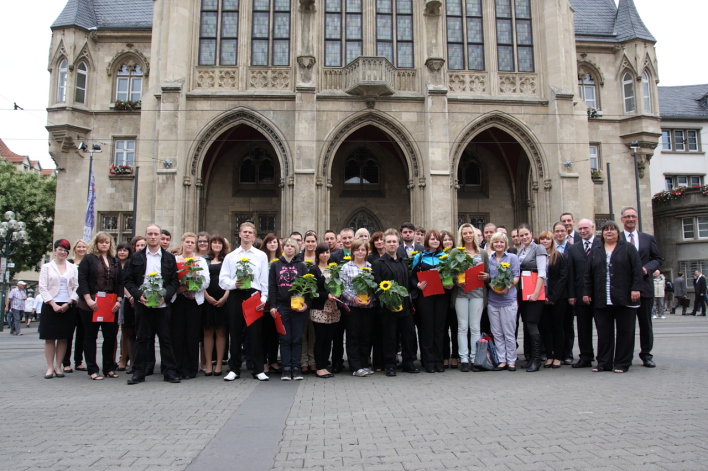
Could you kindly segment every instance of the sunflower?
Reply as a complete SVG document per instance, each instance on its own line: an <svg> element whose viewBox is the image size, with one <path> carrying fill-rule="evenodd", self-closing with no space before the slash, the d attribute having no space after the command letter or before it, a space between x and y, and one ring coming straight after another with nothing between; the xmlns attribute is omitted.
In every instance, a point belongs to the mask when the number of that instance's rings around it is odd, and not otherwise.
<svg viewBox="0 0 708 471"><path fill-rule="evenodd" d="M448 253L450 251L450 247L447 247L443 249L443 252Z"/></svg>
<svg viewBox="0 0 708 471"><path fill-rule="evenodd" d="M372 269L368 267L363 267L360 269L364 270L371 271Z"/></svg>
<svg viewBox="0 0 708 471"><path fill-rule="evenodd" d="M240 260L243 262L250 262L250 259L245 257L241 258Z"/></svg>
<svg viewBox="0 0 708 471"><path fill-rule="evenodd" d="M303 274L303 278L314 278L314 275L309 273L304 275Z"/></svg>
<svg viewBox="0 0 708 471"><path fill-rule="evenodd" d="M186 258L185 261L186 262L191 262L195 259L191 257L190 258Z"/></svg>
<svg viewBox="0 0 708 471"><path fill-rule="evenodd" d="M152 272L147 275L153 277L158 275L158 273L156 272Z"/></svg>
<svg viewBox="0 0 708 471"><path fill-rule="evenodd" d="M338 266L338 264L334 262L330 263L329 262L328 267L331 268Z"/></svg>
<svg viewBox="0 0 708 471"><path fill-rule="evenodd" d="M276 262L277 260L278 262L278 259L274 259L270 261L271 264Z"/></svg>
<svg viewBox="0 0 708 471"><path fill-rule="evenodd" d="M502 262L501 265L503 268L507 268L511 265L507 262Z"/></svg>
<svg viewBox="0 0 708 471"><path fill-rule="evenodd" d="M458 245L457 249L463 251L465 250L465 247L459 247Z"/></svg>
<svg viewBox="0 0 708 471"><path fill-rule="evenodd" d="M393 284L389 281L385 280L386 281L382 281L379 286L383 291L386 291L390 289L392 285Z"/></svg>
<svg viewBox="0 0 708 471"><path fill-rule="evenodd" d="M410 256L413 256L418 254L420 252L416 251L412 251L410 254Z"/></svg>
<svg viewBox="0 0 708 471"><path fill-rule="evenodd" d="M345 256L344 255L343 260L349 261L351 260L351 256Z"/></svg>
<svg viewBox="0 0 708 471"><path fill-rule="evenodd" d="M449 254L446 253L446 254L440 256L439 259L442 260L443 260L449 257Z"/></svg>

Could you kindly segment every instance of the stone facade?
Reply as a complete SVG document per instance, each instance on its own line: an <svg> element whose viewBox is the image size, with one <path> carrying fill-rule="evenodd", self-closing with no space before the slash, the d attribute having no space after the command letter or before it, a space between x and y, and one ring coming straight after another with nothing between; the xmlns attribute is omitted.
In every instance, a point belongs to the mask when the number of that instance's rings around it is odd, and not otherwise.
<svg viewBox="0 0 708 471"><path fill-rule="evenodd" d="M589 144L598 145L601 168L611 162L614 210L635 203L634 166L629 143L639 141L643 214L651 215L649 174L644 172L660 136L656 87L658 77L653 38L648 34L603 35L578 29L578 17L591 18L594 7L585 2L530 1L532 71L499 70L495 1L480 0L485 70L450 70L447 43L448 10L441 1L411 2L413 67L400 67L377 55L375 0L362 0L362 55L341 67L326 67L324 1L290 2L289 66L253 66L251 32L253 1L241 1L235 65L200 65L200 4L190 0L155 0L149 19L153 27L122 28L96 20L96 29L73 12L90 3L98 10L121 2L70 2L53 29L49 63L51 73L49 113L50 152L59 167L55 233L73 240L81 234L89 158L76 149L77 139L102 144L104 152L94 155L97 187L97 229L102 229L102 215L109 215L119 238L127 237L135 182L138 186L136 230L140 233L152 220L178 235L185 231L206 230L234 238L239 222L250 215L262 233L338 229L350 223L382 229L410 220L427 228L456 229L460 221L495 222L510 227L526 220L539 231L550 227L563 211L571 211L577 218L609 215L606 179L590 179ZM142 72L141 109L116 110L121 66ZM117 154L116 141L134 140L139 176L110 177L109 169ZM588 107L578 93L578 81L589 74L594 78L598 116L589 117ZM74 101L81 61L89 66L85 105ZM626 112L623 78L629 73L638 106ZM68 62L65 102L56 100L62 61ZM620 0L619 13L637 15L632 0ZM638 94L646 82L652 106L646 107ZM651 217L645 217L644 228L651 232Z"/></svg>

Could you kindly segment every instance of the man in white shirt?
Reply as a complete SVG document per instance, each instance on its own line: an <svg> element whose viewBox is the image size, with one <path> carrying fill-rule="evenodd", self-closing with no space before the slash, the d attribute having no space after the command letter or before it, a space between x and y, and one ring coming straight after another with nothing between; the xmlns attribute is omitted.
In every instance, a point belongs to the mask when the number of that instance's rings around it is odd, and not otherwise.
<svg viewBox="0 0 708 471"><path fill-rule="evenodd" d="M580 241L582 236L574 230L575 223L572 213L567 212L560 215L560 221L565 225L567 233L567 239L568 243L572 245Z"/></svg>
<svg viewBox="0 0 708 471"><path fill-rule="evenodd" d="M229 318L230 346L229 373L224 377L224 381L231 381L240 378L242 333L246 325L241 304L253 295L258 295L261 301L257 309L261 314L264 309L268 293L268 278L269 266L266 253L253 247L256 234L254 223L248 222L243 222L239 229L240 246L226 256L222 264L219 279L219 284L222 289L229 291L227 306ZM264 372L264 354L262 346L262 329L263 317L262 315L248 327L251 352L254 360L253 377L261 381L268 381L268 377ZM250 289L240 289L243 283L235 275L237 263L244 259L250 260L253 277Z"/></svg>
<svg viewBox="0 0 708 471"><path fill-rule="evenodd" d="M26 319L26 326L29 328L31 325L32 312L33 312L35 300L28 292L28 296L25 302L25 306L24 311Z"/></svg>

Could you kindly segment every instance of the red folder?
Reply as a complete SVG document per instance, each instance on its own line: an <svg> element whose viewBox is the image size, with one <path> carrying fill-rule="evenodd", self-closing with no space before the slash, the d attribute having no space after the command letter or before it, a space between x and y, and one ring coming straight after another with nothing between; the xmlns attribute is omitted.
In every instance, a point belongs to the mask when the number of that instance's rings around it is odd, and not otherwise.
<svg viewBox="0 0 708 471"><path fill-rule="evenodd" d="M99 309L93 312L92 322L115 322L115 313L111 311L115 305L118 296L114 293L104 293L100 292L95 295L95 300Z"/></svg>
<svg viewBox="0 0 708 471"><path fill-rule="evenodd" d="M245 319L247 327L249 326L254 322L263 316L264 311L259 311L255 309L261 305L260 292L255 292L251 297L246 300L242 302L242 307L243 315Z"/></svg>
<svg viewBox="0 0 708 471"><path fill-rule="evenodd" d="M478 276L482 274L484 269L484 265L482 263L478 265L470 268L465 271L465 278L464 291L467 292L480 288L484 286L484 280L478 279Z"/></svg>
<svg viewBox="0 0 708 471"><path fill-rule="evenodd" d="M445 290L442 284L439 272L436 270L427 270L425 271L421 271L417 273L418 280L421 282L426 281L428 285L422 291L423 296L426 297L433 295L440 294L444 294Z"/></svg>
<svg viewBox="0 0 708 471"><path fill-rule="evenodd" d="M286 331L284 326L282 320L280 313L276 311L276 316L274 319L276 327L276 331L280 334L282 335L286 335Z"/></svg>
<svg viewBox="0 0 708 471"><path fill-rule="evenodd" d="M534 293L536 286L538 278L538 272L533 272L524 271L521 273L522 295L522 300L528 301L530 296ZM545 294L545 286L542 286L539 296L537 301L543 301L546 299Z"/></svg>

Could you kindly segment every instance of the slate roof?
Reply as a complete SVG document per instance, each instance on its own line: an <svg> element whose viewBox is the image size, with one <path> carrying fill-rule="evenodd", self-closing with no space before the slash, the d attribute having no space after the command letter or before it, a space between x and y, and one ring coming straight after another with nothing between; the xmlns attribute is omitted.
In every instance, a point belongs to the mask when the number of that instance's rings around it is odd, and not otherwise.
<svg viewBox="0 0 708 471"><path fill-rule="evenodd" d="M633 0L620 0L617 7L614 0L570 0L575 13L575 26L576 40L583 41L610 42L624 42L633 39L642 39L656 43L656 40L643 23Z"/></svg>
<svg viewBox="0 0 708 471"><path fill-rule="evenodd" d="M676 86L669 87L665 86L658 87L661 119L708 119L708 84L702 84L700 85Z"/></svg>
<svg viewBox="0 0 708 471"><path fill-rule="evenodd" d="M96 28L101 29L113 29L152 30L153 0L68 0L64 9L50 28L56 28L68 26L76 26L86 29Z"/></svg>

